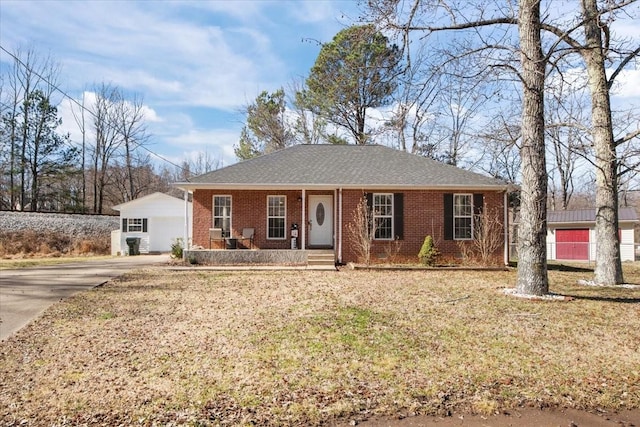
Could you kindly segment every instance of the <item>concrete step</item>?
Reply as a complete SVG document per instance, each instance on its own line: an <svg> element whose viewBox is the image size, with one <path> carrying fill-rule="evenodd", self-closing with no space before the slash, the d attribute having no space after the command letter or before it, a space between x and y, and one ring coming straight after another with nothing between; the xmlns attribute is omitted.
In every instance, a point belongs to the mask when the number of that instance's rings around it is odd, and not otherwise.
<svg viewBox="0 0 640 427"><path fill-rule="evenodd" d="M335 255L333 251L314 251L307 254L307 268L312 269L331 270L335 269Z"/></svg>

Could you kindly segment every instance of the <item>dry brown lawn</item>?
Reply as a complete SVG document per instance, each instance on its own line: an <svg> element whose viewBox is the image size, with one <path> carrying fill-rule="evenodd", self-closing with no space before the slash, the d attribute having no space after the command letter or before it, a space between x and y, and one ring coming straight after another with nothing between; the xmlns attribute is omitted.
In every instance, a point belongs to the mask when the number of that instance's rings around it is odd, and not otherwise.
<svg viewBox="0 0 640 427"><path fill-rule="evenodd" d="M517 407L561 407L615 410L640 409L640 289L597 288L578 285L577 280L590 278L592 273L581 271L550 271L551 290L574 298L564 302L533 302L503 295L501 289L515 284L515 272L428 271L252 272L173 271L153 269L133 273L53 306L39 319L0 345L0 425L150 425L154 424L219 425L318 425L396 414L446 414L456 411L490 414ZM640 263L625 265L626 281L640 285Z"/></svg>

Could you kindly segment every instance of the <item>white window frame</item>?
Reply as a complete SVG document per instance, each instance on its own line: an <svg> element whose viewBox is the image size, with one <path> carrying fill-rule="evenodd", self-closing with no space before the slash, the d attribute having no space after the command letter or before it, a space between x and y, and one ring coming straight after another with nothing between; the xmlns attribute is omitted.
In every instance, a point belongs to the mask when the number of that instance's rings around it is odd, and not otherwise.
<svg viewBox="0 0 640 427"><path fill-rule="evenodd" d="M144 219L146 218L127 218L127 231L125 232L143 232L144 228ZM135 224L132 223L135 222Z"/></svg>
<svg viewBox="0 0 640 427"><path fill-rule="evenodd" d="M374 240L394 240L394 208L394 193L373 193L372 198L372 216L373 224L376 224L374 236ZM378 237L379 228L377 226L378 219L383 219L387 218L390 220L391 230L390 237ZM390 200L390 205L385 203L385 205L390 207L390 214L381 214L376 208L376 197L384 197Z"/></svg>
<svg viewBox="0 0 640 427"><path fill-rule="evenodd" d="M466 193L453 194L453 236L454 240L473 240L474 232L474 217L473 194ZM460 229L457 225L457 219L468 219L470 222L470 236L459 236L458 231ZM459 213L457 207L460 206L457 201L462 198L468 198L469 202L468 206L469 208L469 212L468 214L464 212ZM467 206L466 204L461 207Z"/></svg>
<svg viewBox="0 0 640 427"><path fill-rule="evenodd" d="M267 230L267 240L285 240L287 237L286 229L287 230L286 222L287 214L287 199L286 195L267 195L267 222L266 226ZM274 198L282 198L284 202L284 211L282 215L271 215L270 208L270 201ZM280 237L273 237L271 234L271 228L269 225L271 219L283 219L283 235Z"/></svg>
<svg viewBox="0 0 640 427"><path fill-rule="evenodd" d="M233 200L231 195L217 194L212 196L212 224L213 228L222 228L223 232L222 237L231 237L232 224ZM225 216L224 212L223 215L216 215L216 198L228 198L229 201L228 212ZM222 224L224 225L225 219L228 218L229 227L228 231L224 226L221 227L216 227L216 218L222 219Z"/></svg>

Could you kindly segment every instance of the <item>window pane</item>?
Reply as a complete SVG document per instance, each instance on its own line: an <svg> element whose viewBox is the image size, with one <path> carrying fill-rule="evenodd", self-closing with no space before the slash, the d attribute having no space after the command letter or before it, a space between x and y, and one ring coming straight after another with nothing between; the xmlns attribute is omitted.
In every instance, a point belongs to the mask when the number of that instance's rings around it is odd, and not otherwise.
<svg viewBox="0 0 640 427"><path fill-rule="evenodd" d="M393 194L383 193L385 194L373 194L373 216L375 227L375 232L374 237L377 239L393 239Z"/></svg>
<svg viewBox="0 0 640 427"><path fill-rule="evenodd" d="M471 218L454 218L454 237L457 239L470 239L472 236Z"/></svg>
<svg viewBox="0 0 640 427"><path fill-rule="evenodd" d="M213 201L213 228L221 228L223 231L223 237L229 237L231 234L231 196L214 196Z"/></svg>
<svg viewBox="0 0 640 427"><path fill-rule="evenodd" d="M391 218L385 218L376 218L375 225L376 223L375 238L384 239L392 239L392 226L391 228L392 223Z"/></svg>
<svg viewBox="0 0 640 427"><path fill-rule="evenodd" d="M143 230L143 219L141 218L129 218L127 222L127 231L130 232L142 232Z"/></svg>
<svg viewBox="0 0 640 427"><path fill-rule="evenodd" d="M284 218L269 218L268 222L268 226L269 230L268 230L270 238L284 238L285 236Z"/></svg>
<svg viewBox="0 0 640 427"><path fill-rule="evenodd" d="M268 203L268 216L284 216L285 210L285 200L284 196L270 196Z"/></svg>
<svg viewBox="0 0 640 427"><path fill-rule="evenodd" d="M472 215L473 209L472 195L468 194L456 194L454 197L454 239L471 239L473 236L473 219Z"/></svg>
<svg viewBox="0 0 640 427"><path fill-rule="evenodd" d="M286 237L285 232L286 204L286 196L268 196L268 224L267 237L274 239L282 239Z"/></svg>
<svg viewBox="0 0 640 427"><path fill-rule="evenodd" d="M471 195L455 195L454 204L454 216L471 216L472 210Z"/></svg>

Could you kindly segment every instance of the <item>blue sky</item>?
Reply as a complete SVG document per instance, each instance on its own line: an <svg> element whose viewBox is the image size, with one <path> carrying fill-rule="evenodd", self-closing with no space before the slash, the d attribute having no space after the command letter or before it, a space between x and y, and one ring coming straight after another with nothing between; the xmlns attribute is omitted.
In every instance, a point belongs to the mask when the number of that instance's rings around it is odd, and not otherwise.
<svg viewBox="0 0 640 427"><path fill-rule="evenodd" d="M240 110L263 90L272 91L306 77L320 49L318 42L328 42L340 30L357 21L359 12L356 0L308 0L144 1L0 0L0 45L9 51L32 48L42 55L51 55L61 66L60 87L69 95L77 99L103 82L112 84L126 91L140 94L144 99L151 150L176 163L203 151L221 160L223 166L236 162L233 147L238 141L243 119ZM637 63L632 65L620 76L612 98L614 106L638 105L640 98L640 69ZM69 132L76 141L81 140L67 101L59 105L63 121L62 131ZM617 30L630 39L640 40L640 28L632 18L615 23ZM550 3L557 14L559 6L575 7L575 4L554 0ZM0 60L6 66L12 59L0 50ZM584 75L584 70L577 70L578 75Z"/></svg>
<svg viewBox="0 0 640 427"><path fill-rule="evenodd" d="M338 31L354 22L359 14L355 0L265 1L31 1L1 0L0 5L0 44L12 53L18 47L34 49L43 56L50 55L61 65L60 86L67 94L79 99L84 91L92 91L96 84L111 83L126 91L140 93L147 108L148 131L152 134L150 149L176 162L201 150L223 160L224 165L236 162L232 147L238 140L243 118L239 110L264 90L273 91L307 75L320 49L315 41L328 42ZM60 105L64 130L76 137L78 133L68 107L64 103ZM2 51L0 59L3 63L12 60Z"/></svg>

